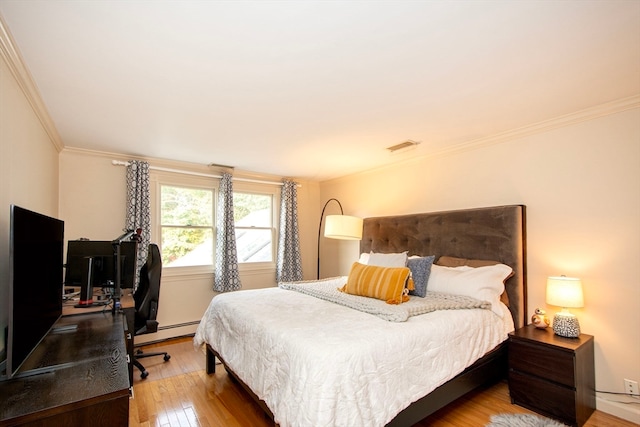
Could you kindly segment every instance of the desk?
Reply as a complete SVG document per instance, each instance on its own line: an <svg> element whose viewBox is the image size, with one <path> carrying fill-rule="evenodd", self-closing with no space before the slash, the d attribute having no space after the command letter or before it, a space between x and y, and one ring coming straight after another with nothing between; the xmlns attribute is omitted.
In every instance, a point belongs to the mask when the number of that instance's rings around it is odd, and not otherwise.
<svg viewBox="0 0 640 427"><path fill-rule="evenodd" d="M74 306L77 302L77 301L70 300L63 302L62 313L63 316L105 311L106 312L111 312L111 306L103 305L96 305L84 308L78 308ZM135 303L131 289L124 289L120 300L122 309L124 310L135 307ZM97 298L93 299L97 301Z"/></svg>
<svg viewBox="0 0 640 427"><path fill-rule="evenodd" d="M125 316L121 313L114 315L109 311L73 316L65 316L61 318L25 362L16 376L9 380L0 382L0 426L26 425L31 426L89 425L93 427L108 426L128 426L129 386L127 347L124 332L127 328Z"/></svg>
<svg viewBox="0 0 640 427"><path fill-rule="evenodd" d="M125 329L126 343L130 361L133 361L134 342L135 302L131 289L124 289L120 301L122 311L126 319ZM104 305L96 305L88 307L79 308L74 306L77 301L69 301L63 302L62 316L69 316L82 315L101 312L106 313L112 313L112 306ZM131 387L133 384L133 363L129 363L128 369L129 371L129 380Z"/></svg>

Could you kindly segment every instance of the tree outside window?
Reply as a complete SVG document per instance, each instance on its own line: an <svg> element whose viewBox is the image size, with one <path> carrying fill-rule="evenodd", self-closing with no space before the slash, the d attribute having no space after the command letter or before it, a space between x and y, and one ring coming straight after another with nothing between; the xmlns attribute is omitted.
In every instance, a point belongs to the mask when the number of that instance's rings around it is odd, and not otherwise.
<svg viewBox="0 0 640 427"><path fill-rule="evenodd" d="M162 256L163 266L168 267L201 266L213 265L214 229L214 189L192 188L166 185L162 185L160 193L160 211Z"/></svg>

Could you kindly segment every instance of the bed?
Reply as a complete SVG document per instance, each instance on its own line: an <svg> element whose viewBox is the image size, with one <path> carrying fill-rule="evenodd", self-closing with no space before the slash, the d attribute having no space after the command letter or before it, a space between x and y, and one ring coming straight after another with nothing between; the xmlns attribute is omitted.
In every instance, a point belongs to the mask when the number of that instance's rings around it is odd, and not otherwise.
<svg viewBox="0 0 640 427"><path fill-rule="evenodd" d="M425 257L434 255L437 265L441 257L468 265L483 259L510 266L513 273L504 282L503 302L488 309L439 310L394 321L307 294L314 286L336 289L346 278L334 278L273 288L236 292L215 296L203 318L193 339L196 346L207 344L207 373L215 373L216 357L220 360L229 374L247 390L274 421L282 426L325 425L367 425L410 426L477 387L504 378L507 372L506 340L509 329L518 328L526 323L526 290L525 207L521 205L505 206L371 218L364 219L363 239L360 244L361 253L402 253ZM399 310L409 310L421 299L412 297L410 302L387 309L381 301L380 310L396 316ZM307 291L293 291L293 287L304 287ZM471 330L481 324L479 332Z"/></svg>

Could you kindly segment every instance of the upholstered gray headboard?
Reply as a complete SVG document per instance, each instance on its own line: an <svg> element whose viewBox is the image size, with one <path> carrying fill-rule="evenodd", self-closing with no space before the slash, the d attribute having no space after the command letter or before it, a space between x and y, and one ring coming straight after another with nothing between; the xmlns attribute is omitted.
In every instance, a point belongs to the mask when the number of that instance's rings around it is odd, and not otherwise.
<svg viewBox="0 0 640 427"><path fill-rule="evenodd" d="M512 267L514 274L505 284L509 300L509 308L512 314L516 329L527 324L526 281L526 235L525 206L521 205L504 206L396 216L365 218L363 236L360 245L361 252L369 252L390 253L408 251L408 255L418 255L422 256L435 255L437 260L440 256L451 256L468 259L497 261Z"/></svg>

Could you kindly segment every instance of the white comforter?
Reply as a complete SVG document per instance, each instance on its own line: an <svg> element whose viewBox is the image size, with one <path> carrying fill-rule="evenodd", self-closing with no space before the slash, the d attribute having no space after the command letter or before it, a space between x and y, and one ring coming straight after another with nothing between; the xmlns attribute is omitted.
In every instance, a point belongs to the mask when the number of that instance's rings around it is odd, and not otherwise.
<svg viewBox="0 0 640 427"><path fill-rule="evenodd" d="M504 315L502 319L491 310L481 309L439 311L412 317L403 323L390 322L363 312L297 292L278 288L229 292L214 297L196 332L193 343L198 346L206 342L217 351L229 366L268 406L280 427L293 426L383 426L409 405L459 373L505 339L513 324L507 308L503 305Z"/></svg>

